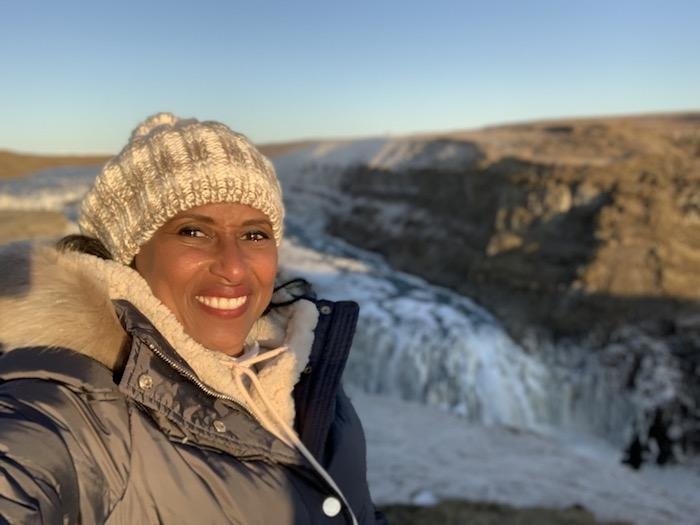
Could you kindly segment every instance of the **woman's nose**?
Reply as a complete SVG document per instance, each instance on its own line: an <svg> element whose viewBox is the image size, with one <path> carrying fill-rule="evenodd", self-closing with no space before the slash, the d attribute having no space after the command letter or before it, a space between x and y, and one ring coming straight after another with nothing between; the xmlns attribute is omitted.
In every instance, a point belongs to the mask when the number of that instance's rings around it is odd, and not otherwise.
<svg viewBox="0 0 700 525"><path fill-rule="evenodd" d="M222 277L233 283L240 281L246 273L246 263L242 252L238 244L236 239L222 239L217 245L214 259L211 268L213 273Z"/></svg>

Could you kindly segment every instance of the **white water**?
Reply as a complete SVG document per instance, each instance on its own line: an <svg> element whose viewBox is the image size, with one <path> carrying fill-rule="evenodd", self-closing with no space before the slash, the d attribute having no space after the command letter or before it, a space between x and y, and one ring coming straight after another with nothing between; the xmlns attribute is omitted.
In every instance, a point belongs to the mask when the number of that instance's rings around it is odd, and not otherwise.
<svg viewBox="0 0 700 525"><path fill-rule="evenodd" d="M303 276L313 283L320 296L336 299L351 299L361 304L361 316L346 374L347 379L367 391L431 404L453 411L475 421L533 427L547 421L547 370L512 341L492 317L468 299L446 290L431 286L420 279L395 271L377 259L357 259L361 254L339 241L326 238L322 249L305 247L298 237L292 236L282 249L285 272L290 276ZM355 258L349 258L338 252L355 251Z"/></svg>
<svg viewBox="0 0 700 525"><path fill-rule="evenodd" d="M0 181L0 209L9 210L32 210L63 211L69 219L75 221L77 217L77 208L80 201L89 188L98 171L93 167L64 167L40 171L30 177L13 178Z"/></svg>

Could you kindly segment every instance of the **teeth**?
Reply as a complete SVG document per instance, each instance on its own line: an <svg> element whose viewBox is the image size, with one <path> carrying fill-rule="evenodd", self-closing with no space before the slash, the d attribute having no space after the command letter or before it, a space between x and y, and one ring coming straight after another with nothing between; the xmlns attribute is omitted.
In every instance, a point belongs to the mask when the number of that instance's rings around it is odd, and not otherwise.
<svg viewBox="0 0 700 525"><path fill-rule="evenodd" d="M206 296L196 296L196 299L200 302L212 308L223 310L233 310L243 305L247 300L247 296L243 296L235 298L214 297Z"/></svg>

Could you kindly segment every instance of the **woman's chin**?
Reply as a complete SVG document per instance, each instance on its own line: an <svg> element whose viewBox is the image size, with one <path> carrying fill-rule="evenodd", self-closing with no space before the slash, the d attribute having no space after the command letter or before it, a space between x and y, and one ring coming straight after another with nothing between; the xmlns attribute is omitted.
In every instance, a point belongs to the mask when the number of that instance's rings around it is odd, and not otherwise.
<svg viewBox="0 0 700 525"><path fill-rule="evenodd" d="M223 353L232 356L236 356L243 352L245 338L239 337L234 338L229 336L228 337L216 338L212 338L210 337L198 339L197 337L192 337L198 342L207 349Z"/></svg>
<svg viewBox="0 0 700 525"><path fill-rule="evenodd" d="M194 340L206 348L211 350L220 352L234 356L240 354L243 349L247 334L249 333L253 323L245 319L240 318L228 319L219 319L213 320L209 317L196 316L191 318L184 324L185 330Z"/></svg>

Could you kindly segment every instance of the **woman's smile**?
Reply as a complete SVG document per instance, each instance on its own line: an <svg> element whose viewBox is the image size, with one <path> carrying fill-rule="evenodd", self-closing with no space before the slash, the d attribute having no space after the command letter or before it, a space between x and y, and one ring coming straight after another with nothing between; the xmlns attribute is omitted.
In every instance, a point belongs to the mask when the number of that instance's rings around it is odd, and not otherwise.
<svg viewBox="0 0 700 525"><path fill-rule="evenodd" d="M226 297L195 296L196 300L210 308L225 312L237 310L247 302L247 296L233 297L232 298Z"/></svg>

